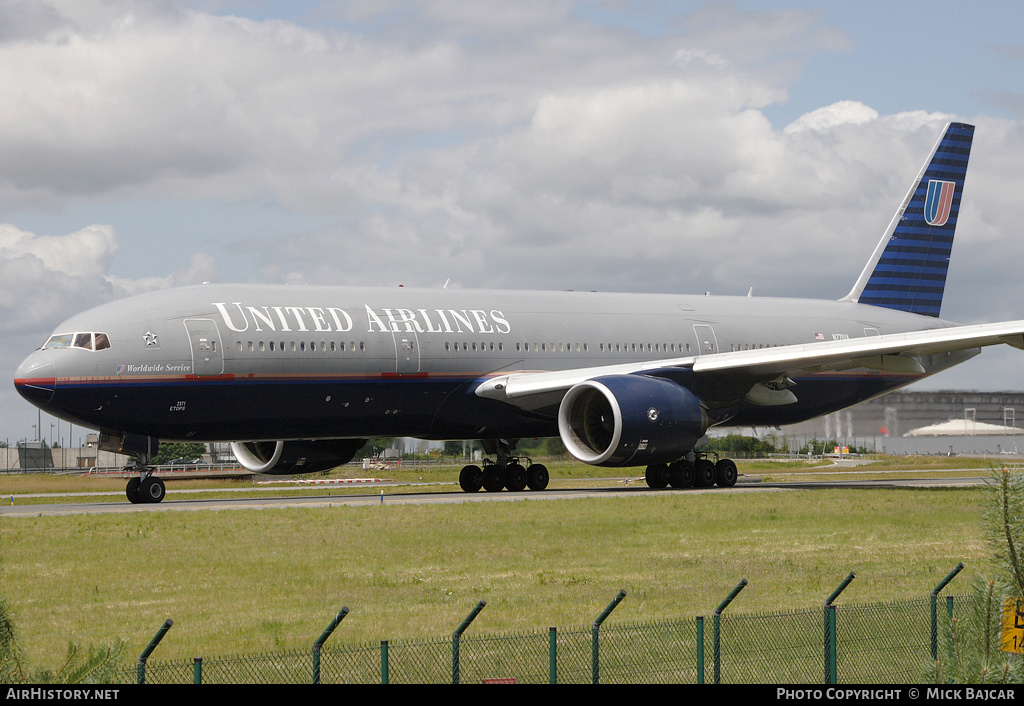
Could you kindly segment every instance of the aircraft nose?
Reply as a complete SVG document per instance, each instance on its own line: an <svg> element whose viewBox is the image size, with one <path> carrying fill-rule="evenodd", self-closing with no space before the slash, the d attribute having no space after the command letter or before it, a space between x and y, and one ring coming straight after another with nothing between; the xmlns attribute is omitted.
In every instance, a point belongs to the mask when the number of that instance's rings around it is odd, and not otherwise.
<svg viewBox="0 0 1024 706"><path fill-rule="evenodd" d="M52 399L56 385L55 367L49 354L42 351L37 351L24 360L15 373L14 383L17 390L26 400L38 407L45 407Z"/></svg>

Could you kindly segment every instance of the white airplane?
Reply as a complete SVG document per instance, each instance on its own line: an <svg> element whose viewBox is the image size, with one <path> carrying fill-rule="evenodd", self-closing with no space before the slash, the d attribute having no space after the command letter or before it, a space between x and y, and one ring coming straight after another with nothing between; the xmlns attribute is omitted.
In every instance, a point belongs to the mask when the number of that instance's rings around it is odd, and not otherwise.
<svg viewBox="0 0 1024 706"><path fill-rule="evenodd" d="M981 347L1004 343L1024 349L1024 321L958 326L938 318L974 128L953 122L946 127L849 294L838 301L670 295L241 285L206 285L154 292L103 305L66 320L19 368L13 382L23 397L56 417L101 431L101 447L135 454L137 475L125 491L131 502L160 502L166 490L148 462L159 441L230 442L240 464L257 473L317 472L349 461L371 435L482 440L493 461L463 468L459 483L466 492L546 488L548 470L514 453L519 438L559 436L576 459L599 466L645 466L650 487L732 486L737 478L736 464L726 458L713 463L700 448L708 428L719 425L762 426L798 423L884 394L975 356Z"/></svg>

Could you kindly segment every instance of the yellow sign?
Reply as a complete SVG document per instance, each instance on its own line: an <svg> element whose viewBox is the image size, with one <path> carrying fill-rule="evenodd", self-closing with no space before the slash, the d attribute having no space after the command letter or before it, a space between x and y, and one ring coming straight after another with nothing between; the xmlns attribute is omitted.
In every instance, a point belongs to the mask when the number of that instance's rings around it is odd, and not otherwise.
<svg viewBox="0 0 1024 706"><path fill-rule="evenodd" d="M1008 597L1004 600L1001 630L1000 649L1007 652L1024 653L1024 599Z"/></svg>

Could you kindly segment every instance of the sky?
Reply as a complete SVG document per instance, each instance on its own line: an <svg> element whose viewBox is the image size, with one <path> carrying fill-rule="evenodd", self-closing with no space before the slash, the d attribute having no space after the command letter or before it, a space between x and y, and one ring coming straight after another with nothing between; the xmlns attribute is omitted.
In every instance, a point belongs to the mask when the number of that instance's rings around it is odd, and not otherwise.
<svg viewBox="0 0 1024 706"><path fill-rule="evenodd" d="M210 281L520 289L704 293L836 299L846 295L947 121L966 121L977 126L942 312L943 318L967 324L1024 318L1024 197L1024 3L743 1L571 0L464 1L0 0L0 368L10 372L67 317L91 306L155 289ZM915 389L1024 390L1024 353L1004 346L917 385ZM38 413L8 385L0 388L0 441L33 438ZM44 416L40 427L60 438L68 427Z"/></svg>

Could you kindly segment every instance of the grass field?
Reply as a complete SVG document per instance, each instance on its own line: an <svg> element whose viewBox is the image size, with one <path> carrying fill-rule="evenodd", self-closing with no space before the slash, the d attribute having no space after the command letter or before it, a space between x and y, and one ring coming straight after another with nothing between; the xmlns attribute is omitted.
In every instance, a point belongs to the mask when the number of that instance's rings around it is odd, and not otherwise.
<svg viewBox="0 0 1024 706"><path fill-rule="evenodd" d="M355 642L448 636L481 598L489 603L470 629L485 632L588 625L623 587L628 594L610 620L641 621L709 614L743 577L751 582L728 610L740 612L782 611L818 606L851 570L858 574L840 601L860 603L923 596L961 560L968 565L951 589L967 590L971 575L985 571L988 553L980 520L983 494L980 489L938 490L826 490L761 493L652 493L626 498L445 505L348 507L210 512L171 512L4 519L0 525L3 591L32 664L56 665L70 640L97 644L124 638L131 642L126 654L133 660L168 616L176 623L153 656L153 660L309 647L343 605L352 609L331 641Z"/></svg>

